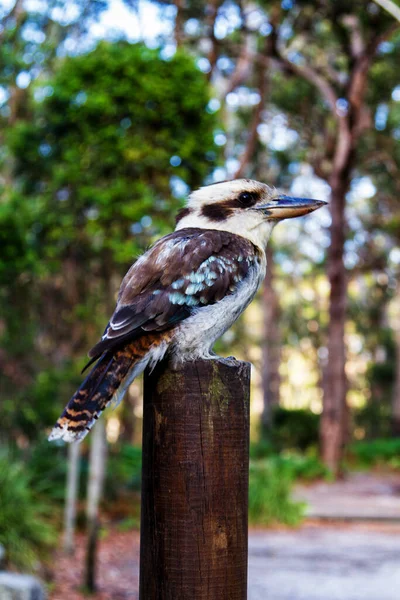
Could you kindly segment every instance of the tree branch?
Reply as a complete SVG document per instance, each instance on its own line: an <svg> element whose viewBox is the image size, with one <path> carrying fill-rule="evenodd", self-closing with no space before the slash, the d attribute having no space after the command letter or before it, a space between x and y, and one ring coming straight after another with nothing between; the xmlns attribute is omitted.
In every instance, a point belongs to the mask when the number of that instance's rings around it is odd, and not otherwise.
<svg viewBox="0 0 400 600"><path fill-rule="evenodd" d="M233 91L245 81L248 77L251 68L252 60L254 57L249 50L249 45L250 43L248 34L246 34L243 44L241 46L240 53L238 59L237 59L235 68L227 83L227 85L223 93L223 101L227 95Z"/></svg>
<svg viewBox="0 0 400 600"><path fill-rule="evenodd" d="M235 179L243 177L247 166L251 160L256 148L258 132L258 127L262 119L262 113L265 103L268 87L267 69L264 65L259 67L259 76L258 91L260 96L260 100L254 111L254 112L250 127L246 145L239 162L239 166L234 175Z"/></svg>
<svg viewBox="0 0 400 600"><path fill-rule="evenodd" d="M8 19L13 18L17 20L24 11L23 4L23 0L16 0L15 4L14 5L10 11L3 17L2 21L3 25Z"/></svg>
<svg viewBox="0 0 400 600"><path fill-rule="evenodd" d="M400 7L397 5L391 0L374 0L376 4L380 6L390 14L398 21L400 22Z"/></svg>
<svg viewBox="0 0 400 600"><path fill-rule="evenodd" d="M211 79L213 73L215 68L218 57L217 44L218 43L214 32L215 24L222 1L220 0L211 0L206 6L206 21L208 32L208 36L211 46L208 56L211 68L208 74L208 79Z"/></svg>
<svg viewBox="0 0 400 600"><path fill-rule="evenodd" d="M274 27L274 31L270 33L274 41L273 47L270 51L270 55L275 63L286 69L290 72L306 80L314 85L318 90L330 107L334 116L339 120L340 116L336 110L336 103L338 99L334 89L328 80L318 73L319 72L309 65L305 64L296 64L289 60L288 56L282 53L278 47L278 37Z"/></svg>
<svg viewBox="0 0 400 600"><path fill-rule="evenodd" d="M176 9L177 9L175 21L174 34L176 45L179 49L182 45L184 40L184 16L183 14L184 4L182 0L176 0L175 3Z"/></svg>
<svg viewBox="0 0 400 600"><path fill-rule="evenodd" d="M26 16L26 12L23 6L23 0L16 0L14 5L10 12L5 15L1 21L2 29L0 35L0 42L4 37L7 30L6 24L8 20L13 19L15 20L15 29L17 29L22 25L24 20Z"/></svg>
<svg viewBox="0 0 400 600"><path fill-rule="evenodd" d="M355 14L350 15L346 15L343 19L343 23L350 31L350 46L351 56L355 59L360 56L365 52L365 44L363 38L359 20Z"/></svg>
<svg viewBox="0 0 400 600"><path fill-rule="evenodd" d="M309 65L303 64L304 65L299 65L292 62L284 55L278 53L277 60L291 72L303 78L314 85L318 89L322 96L329 105L334 115L338 118L340 118L336 111L336 103L338 98L332 86L330 85L329 81L322 76L313 68Z"/></svg>

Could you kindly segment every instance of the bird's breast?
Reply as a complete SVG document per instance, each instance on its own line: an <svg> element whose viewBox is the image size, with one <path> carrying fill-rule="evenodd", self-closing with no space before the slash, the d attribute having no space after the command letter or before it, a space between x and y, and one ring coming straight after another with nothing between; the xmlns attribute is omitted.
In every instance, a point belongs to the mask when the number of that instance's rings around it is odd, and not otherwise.
<svg viewBox="0 0 400 600"><path fill-rule="evenodd" d="M210 354L210 350L217 339L225 333L238 318L253 299L265 276L265 260L260 259L255 261L253 266L249 269L247 277L240 284L235 291L214 304L202 307L197 310L188 318L180 324L174 337L172 353L178 361L193 360L197 358L207 358Z"/></svg>

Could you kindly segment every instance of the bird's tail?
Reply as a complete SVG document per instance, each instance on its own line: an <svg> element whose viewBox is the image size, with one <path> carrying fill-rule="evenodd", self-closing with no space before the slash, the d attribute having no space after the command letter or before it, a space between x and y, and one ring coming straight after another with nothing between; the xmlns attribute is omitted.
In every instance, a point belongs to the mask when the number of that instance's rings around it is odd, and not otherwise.
<svg viewBox="0 0 400 600"><path fill-rule="evenodd" d="M169 340L165 334L161 335L157 334L148 334L126 345L117 351L104 353L90 372L82 384L70 400L55 425L49 437L49 441L63 439L68 442L74 442L81 441L87 434L104 409L113 401L117 404L122 398L128 386L149 364L153 364L162 358L167 348Z"/></svg>

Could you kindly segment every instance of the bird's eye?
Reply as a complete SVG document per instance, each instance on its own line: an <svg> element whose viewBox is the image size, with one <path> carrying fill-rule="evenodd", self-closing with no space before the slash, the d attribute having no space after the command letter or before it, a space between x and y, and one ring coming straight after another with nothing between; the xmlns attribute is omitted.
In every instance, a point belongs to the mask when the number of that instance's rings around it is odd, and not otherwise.
<svg viewBox="0 0 400 600"><path fill-rule="evenodd" d="M247 207L254 205L256 202L256 195L250 192L242 192L239 196L238 198L239 202L242 206Z"/></svg>

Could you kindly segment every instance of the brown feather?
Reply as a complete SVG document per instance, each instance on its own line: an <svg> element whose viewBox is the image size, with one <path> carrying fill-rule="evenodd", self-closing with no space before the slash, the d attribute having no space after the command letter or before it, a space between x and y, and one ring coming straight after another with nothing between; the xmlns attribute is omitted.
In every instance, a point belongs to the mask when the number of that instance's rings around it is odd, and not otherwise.
<svg viewBox="0 0 400 600"><path fill-rule="evenodd" d="M59 437L64 437L69 441L80 441L88 432L103 411L110 403L134 365L145 357L149 350L170 339L171 332L148 334L128 344L113 353L108 352L104 354L90 372L83 383L70 400L56 423L50 438L55 439Z"/></svg>

